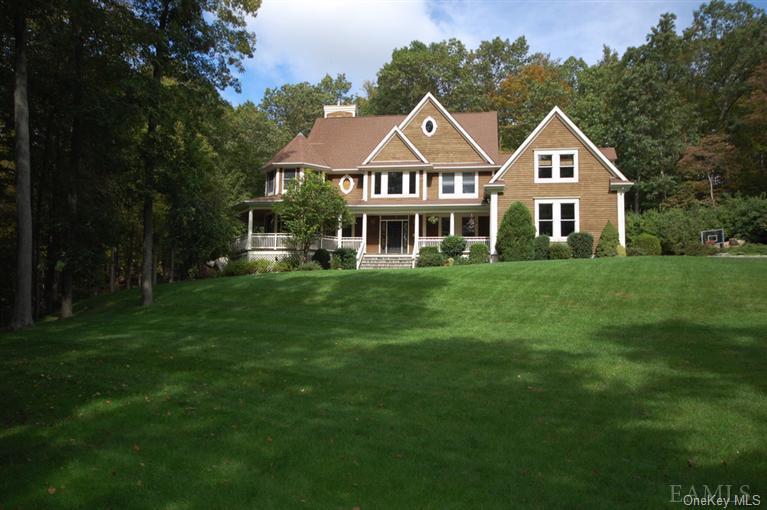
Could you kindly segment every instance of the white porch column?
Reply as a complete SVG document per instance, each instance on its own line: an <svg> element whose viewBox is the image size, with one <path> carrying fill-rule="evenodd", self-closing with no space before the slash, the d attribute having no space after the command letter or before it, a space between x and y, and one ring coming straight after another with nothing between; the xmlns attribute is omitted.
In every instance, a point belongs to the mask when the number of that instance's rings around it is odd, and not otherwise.
<svg viewBox="0 0 767 510"><path fill-rule="evenodd" d="M420 214L416 212L414 218L415 223L414 224L414 246L413 255L417 255L419 251L420 226Z"/></svg>
<svg viewBox="0 0 767 510"><path fill-rule="evenodd" d="M367 239L367 213L363 213L362 218L362 236L363 250L363 254L366 253Z"/></svg>
<svg viewBox="0 0 767 510"><path fill-rule="evenodd" d="M363 172L362 179L362 199L363 201L367 201L368 197L368 172Z"/></svg>
<svg viewBox="0 0 767 510"><path fill-rule="evenodd" d="M248 210L248 227L247 234L246 249L251 251L252 247L252 243L253 223L253 212L252 208Z"/></svg>
<svg viewBox="0 0 767 510"><path fill-rule="evenodd" d="M621 246L626 246L625 219L625 192L619 191L617 195L617 210L618 220L619 242Z"/></svg>
<svg viewBox="0 0 767 510"><path fill-rule="evenodd" d="M282 170L280 169L276 169L275 176L275 194L279 195L283 191L281 190L282 176Z"/></svg>
<svg viewBox="0 0 767 510"><path fill-rule="evenodd" d="M451 236L455 235L455 213L451 211L450 216L450 234Z"/></svg>
<svg viewBox="0 0 767 510"><path fill-rule="evenodd" d="M428 198L427 175L427 171L423 169L423 183L422 181L423 189L423 200L427 200Z"/></svg>
<svg viewBox="0 0 767 510"><path fill-rule="evenodd" d="M342 242L343 232L342 221L342 217L340 214L338 218L337 239L337 248L341 248Z"/></svg>
<svg viewBox="0 0 767 510"><path fill-rule="evenodd" d="M496 248L496 244L498 225L498 196L497 192L491 192L490 197L490 202L489 235L490 249L491 256L497 255Z"/></svg>

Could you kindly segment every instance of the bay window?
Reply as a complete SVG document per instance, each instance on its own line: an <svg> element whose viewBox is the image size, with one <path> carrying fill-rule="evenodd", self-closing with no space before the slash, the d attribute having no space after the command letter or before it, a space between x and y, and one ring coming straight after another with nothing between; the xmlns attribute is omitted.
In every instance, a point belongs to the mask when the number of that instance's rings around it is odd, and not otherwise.
<svg viewBox="0 0 767 510"><path fill-rule="evenodd" d="M578 182L578 152L574 149L568 149L566 150L538 150L534 151L534 183L571 183Z"/></svg>
<svg viewBox="0 0 767 510"><path fill-rule="evenodd" d="M567 241L565 240L570 233L579 231L579 199L537 199L535 202L535 213L536 235L546 235L550 237L552 241L559 242Z"/></svg>
<svg viewBox="0 0 767 510"><path fill-rule="evenodd" d="M298 176L298 169L284 169L282 173L282 187L283 193L289 189L288 187L290 183L294 182Z"/></svg>
<svg viewBox="0 0 767 510"><path fill-rule="evenodd" d="M439 198L478 198L478 172L460 172L456 173L448 172L443 172L439 174Z"/></svg>

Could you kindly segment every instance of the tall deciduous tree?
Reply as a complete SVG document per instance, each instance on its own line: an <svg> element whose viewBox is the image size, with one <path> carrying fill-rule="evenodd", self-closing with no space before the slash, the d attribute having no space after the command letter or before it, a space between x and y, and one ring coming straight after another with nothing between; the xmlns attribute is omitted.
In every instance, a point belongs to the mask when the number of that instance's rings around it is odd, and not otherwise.
<svg viewBox="0 0 767 510"><path fill-rule="evenodd" d="M14 76L15 159L16 184L17 224L17 276L15 305L11 326L16 330L33 324L32 312L33 236L32 228L30 148L27 67L27 38L26 15L23 2L16 5L14 16L15 53Z"/></svg>
<svg viewBox="0 0 767 510"><path fill-rule="evenodd" d="M305 82L294 84L285 84L276 89L266 88L260 107L267 114L269 118L292 137L299 133L308 134L315 120L323 115L323 105L337 104L337 102L346 103L353 101L354 97L348 94L352 84L346 79L345 74L339 74L334 78L327 74L316 84Z"/></svg>
<svg viewBox="0 0 767 510"><path fill-rule="evenodd" d="M247 29L244 15L255 14L260 6L260 0L214 0L186 2L179 0L145 0L133 4L139 18L145 23L148 43L143 54L152 75L147 88L147 127L144 146L143 211L142 305L152 304L155 265L153 212L155 189L156 169L161 162L159 137L163 134L159 127L163 112L163 81L165 77L199 80L221 87L232 86L239 90L239 82L231 75L231 67L242 69L240 59L245 56L251 56L255 37Z"/></svg>

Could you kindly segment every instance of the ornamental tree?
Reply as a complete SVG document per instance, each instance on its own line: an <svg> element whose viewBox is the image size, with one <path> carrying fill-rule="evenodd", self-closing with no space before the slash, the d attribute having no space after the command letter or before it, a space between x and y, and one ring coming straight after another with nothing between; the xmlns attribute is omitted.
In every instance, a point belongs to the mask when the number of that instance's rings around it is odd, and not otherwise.
<svg viewBox="0 0 767 510"><path fill-rule="evenodd" d="M509 207L504 216L499 227L496 248L501 260L505 261L526 260L532 260L534 257L534 244L535 230L530 212L526 206L520 202L515 202Z"/></svg>
<svg viewBox="0 0 767 510"><path fill-rule="evenodd" d="M351 220L345 201L338 190L329 182L325 180L322 174L306 171L302 180L293 182L283 196L283 201L277 205L276 212L280 217L296 248L302 252L302 261L307 262L311 245L320 238L323 233L335 231L339 226L339 219L342 224L349 224Z"/></svg>

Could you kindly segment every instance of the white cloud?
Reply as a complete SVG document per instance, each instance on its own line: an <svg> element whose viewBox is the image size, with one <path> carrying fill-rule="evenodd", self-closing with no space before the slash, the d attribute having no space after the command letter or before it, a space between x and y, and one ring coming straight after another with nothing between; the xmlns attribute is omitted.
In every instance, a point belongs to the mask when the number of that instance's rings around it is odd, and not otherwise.
<svg viewBox="0 0 767 510"><path fill-rule="evenodd" d="M288 81L316 81L326 73L334 74L344 72L358 88L365 79L373 79L383 63L389 60L393 49L407 45L415 39L427 42L440 40L453 35L429 16L427 3L421 0L390 2L381 1L307 0L280 1L276 0L265 0L256 18L248 25L256 34L258 40L254 59L246 63L249 73L279 76Z"/></svg>
<svg viewBox="0 0 767 510"><path fill-rule="evenodd" d="M284 83L304 81L316 82L325 74L345 73L353 84L353 90L359 92L364 80L374 80L381 66L390 60L392 51L415 40L430 42L456 37L473 49L480 41L499 36L513 40L522 34L526 36L532 52L546 52L558 59L573 55L593 64L601 55L602 44L607 44L621 52L628 46L643 44L646 35L662 12L675 11L681 16L677 26L687 26L694 6L687 1L664 2L591 0L587 1L559 0L542 2L510 1L473 1L453 2L430 0L265 0L257 16L248 23L258 39L254 58L245 62L246 72L240 77L243 85L242 96L227 90L224 96L237 103L250 99L258 103L265 88L279 86Z"/></svg>

